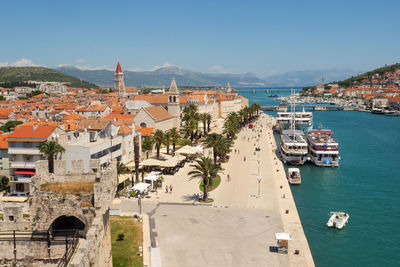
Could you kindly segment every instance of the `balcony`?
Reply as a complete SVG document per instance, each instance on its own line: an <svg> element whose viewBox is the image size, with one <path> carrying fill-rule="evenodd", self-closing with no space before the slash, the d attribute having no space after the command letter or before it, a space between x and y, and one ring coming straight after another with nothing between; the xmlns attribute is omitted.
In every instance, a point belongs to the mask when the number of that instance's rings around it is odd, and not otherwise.
<svg viewBox="0 0 400 267"><path fill-rule="evenodd" d="M36 163L35 162L23 161L11 161L10 168L16 169L17 168L22 168L35 169L36 165Z"/></svg>
<svg viewBox="0 0 400 267"><path fill-rule="evenodd" d="M8 153L9 155L13 154L28 155L40 155L40 152L38 148L33 148L15 147L9 147L8 149Z"/></svg>
<svg viewBox="0 0 400 267"><path fill-rule="evenodd" d="M29 177L20 176L16 175L18 176L11 176L10 178L10 182L28 183L32 182L31 181L31 178Z"/></svg>

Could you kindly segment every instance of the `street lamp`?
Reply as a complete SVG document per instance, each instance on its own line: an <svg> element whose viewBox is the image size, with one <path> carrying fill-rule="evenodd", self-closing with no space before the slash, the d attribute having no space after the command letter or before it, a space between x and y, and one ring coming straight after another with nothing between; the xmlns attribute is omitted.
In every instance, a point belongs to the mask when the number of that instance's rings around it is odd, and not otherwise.
<svg viewBox="0 0 400 267"><path fill-rule="evenodd" d="M261 176L257 176L258 186L258 194L257 198L261 197L260 196L260 183L262 179L262 177Z"/></svg>

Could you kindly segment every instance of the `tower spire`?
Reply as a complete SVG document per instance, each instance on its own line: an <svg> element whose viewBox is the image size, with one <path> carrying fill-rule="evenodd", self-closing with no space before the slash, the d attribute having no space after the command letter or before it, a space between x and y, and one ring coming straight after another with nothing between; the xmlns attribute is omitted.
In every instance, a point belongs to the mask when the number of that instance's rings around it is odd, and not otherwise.
<svg viewBox="0 0 400 267"><path fill-rule="evenodd" d="M174 93L178 94L179 93L176 83L175 78L172 78L171 84L169 90L170 93Z"/></svg>
<svg viewBox="0 0 400 267"><path fill-rule="evenodd" d="M122 73L123 72L119 61L118 61L115 73Z"/></svg>

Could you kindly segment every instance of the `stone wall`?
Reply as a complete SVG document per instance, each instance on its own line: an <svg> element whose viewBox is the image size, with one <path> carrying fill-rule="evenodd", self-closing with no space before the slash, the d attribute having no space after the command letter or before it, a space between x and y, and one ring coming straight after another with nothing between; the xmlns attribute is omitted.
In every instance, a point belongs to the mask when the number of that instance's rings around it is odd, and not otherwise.
<svg viewBox="0 0 400 267"><path fill-rule="evenodd" d="M29 205L30 220L26 221L22 216L22 209L18 207L4 207L5 220L0 223L0 230L39 231L47 231L55 220L61 216L74 216L85 224L85 238L81 238L72 260L71 266L99 266L112 267L111 240L109 217L109 209L116 191L117 183L117 176L116 161L114 161L105 169L101 168L98 160L91 160L90 165L90 171L84 173L82 161L75 161L73 171L67 172L63 161L55 161L55 174L48 174L47 161L38 161L36 167L36 174L32 180L34 190L32 196L28 201ZM17 261L16 266L55 266L57 259L61 258L65 251L65 245L52 245L49 253L46 242L17 241ZM67 181L95 181L92 194L59 194L52 192L44 192L39 190L41 184L51 182L64 182ZM13 241L0 241L0 264L10 264L14 258ZM13 221L8 220L9 216L14 216Z"/></svg>

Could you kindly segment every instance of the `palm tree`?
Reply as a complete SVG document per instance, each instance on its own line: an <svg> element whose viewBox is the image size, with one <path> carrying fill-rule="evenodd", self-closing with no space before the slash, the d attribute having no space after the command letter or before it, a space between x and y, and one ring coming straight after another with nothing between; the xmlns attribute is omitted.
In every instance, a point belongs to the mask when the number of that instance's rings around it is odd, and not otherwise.
<svg viewBox="0 0 400 267"><path fill-rule="evenodd" d="M126 166L126 165L119 161L117 163L117 171L118 177L120 174L124 174L129 172L129 170Z"/></svg>
<svg viewBox="0 0 400 267"><path fill-rule="evenodd" d="M252 106L256 113L256 117L257 116L259 115L259 111L261 108L261 106L257 103L253 103Z"/></svg>
<svg viewBox="0 0 400 267"><path fill-rule="evenodd" d="M212 168L212 160L208 157L202 157L199 159L195 160L196 164L189 165L195 169L191 171L187 174L190 175L192 179L195 178L200 178L203 183L203 201L207 202L208 200L208 196L207 191L208 181L210 174L210 168Z"/></svg>
<svg viewBox="0 0 400 267"><path fill-rule="evenodd" d="M156 147L156 158L159 159L160 149L161 146L164 140L164 134L162 130L156 130L152 137L153 143Z"/></svg>
<svg viewBox="0 0 400 267"><path fill-rule="evenodd" d="M148 151L151 151L153 147L153 139L151 135L150 137L146 137L142 142L142 151L145 152L146 152L146 160L148 157Z"/></svg>
<svg viewBox="0 0 400 267"><path fill-rule="evenodd" d="M195 119L196 114L198 114L198 109L197 105L193 104L189 104L191 105L186 106L183 111L183 116L182 121L186 122L185 123L185 124L191 119Z"/></svg>
<svg viewBox="0 0 400 267"><path fill-rule="evenodd" d="M167 151L167 154L169 154L169 149L172 142L172 135L170 131L168 131L164 133L164 138L163 143L166 147Z"/></svg>
<svg viewBox="0 0 400 267"><path fill-rule="evenodd" d="M177 128L173 127L175 128L172 128L169 132L171 133L172 149L173 150L172 153L174 157L175 155L175 150L176 144L179 140L181 137L179 132Z"/></svg>
<svg viewBox="0 0 400 267"><path fill-rule="evenodd" d="M139 180L139 162L140 158L139 143L139 136L136 135L134 138L134 154L135 170L136 182L140 181ZM134 179L132 175L132 187L134 184Z"/></svg>
<svg viewBox="0 0 400 267"><path fill-rule="evenodd" d="M208 113L205 113L207 124L207 133L210 132L210 127L212 119L212 115Z"/></svg>
<svg viewBox="0 0 400 267"><path fill-rule="evenodd" d="M217 153L219 138L220 135L216 133L212 133L208 135L207 135L206 139L202 142L205 144L206 148L212 148L213 150L214 164L217 164Z"/></svg>
<svg viewBox="0 0 400 267"><path fill-rule="evenodd" d="M186 136L190 136L190 139L192 143L195 136L195 134L198 130L198 121L194 119L190 119L185 125L184 127L186 134Z"/></svg>
<svg viewBox="0 0 400 267"><path fill-rule="evenodd" d="M213 185L213 180L216 178L222 178L218 174L224 170L220 165L212 164L209 170L209 187L212 187Z"/></svg>
<svg viewBox="0 0 400 267"><path fill-rule="evenodd" d="M46 141L39 146L39 150L43 155L43 156L47 157L48 161L48 167L49 173L54 173L54 156L58 155L57 154L65 152L65 150L61 145L54 141Z"/></svg>
<svg viewBox="0 0 400 267"><path fill-rule="evenodd" d="M237 130L237 126L234 122L230 120L226 120L223 126L224 128L224 132L229 140L232 140L235 135L235 134Z"/></svg>
<svg viewBox="0 0 400 267"><path fill-rule="evenodd" d="M201 114L200 115L200 120L202 121L203 127L203 132L205 136L207 132L207 113L203 113Z"/></svg>
<svg viewBox="0 0 400 267"><path fill-rule="evenodd" d="M226 153L227 155L230 151L231 145L231 141L223 136L221 134L218 139L217 154L219 157L221 162L222 161L224 157L225 159Z"/></svg>

